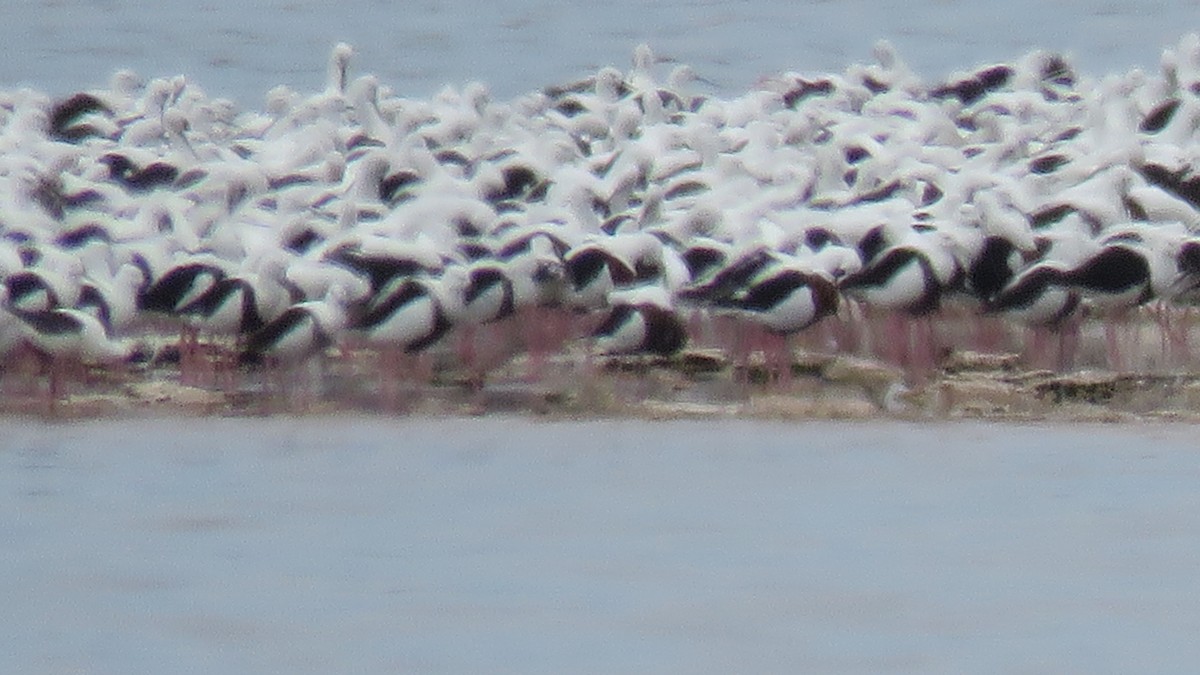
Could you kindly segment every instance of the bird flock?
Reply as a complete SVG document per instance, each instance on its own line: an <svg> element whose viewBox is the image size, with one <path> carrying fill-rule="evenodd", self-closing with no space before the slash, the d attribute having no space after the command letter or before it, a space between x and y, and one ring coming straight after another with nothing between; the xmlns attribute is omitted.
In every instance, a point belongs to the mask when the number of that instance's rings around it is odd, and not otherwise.
<svg viewBox="0 0 1200 675"><path fill-rule="evenodd" d="M1080 330L1103 325L1109 367L1128 368L1139 335L1134 317L1152 318L1165 354L1186 365L1192 308L1200 298L1200 37L1190 34L1163 52L1159 70L1083 78L1063 55L1042 51L928 82L911 71L885 41L875 46L873 61L830 74L787 73L766 77L740 96L717 97L689 65L668 66L640 45L628 70L605 66L587 78L498 102L481 83L447 87L429 99L405 98L369 74L351 77L352 48L334 46L324 89L308 94L277 86L257 112L208 95L183 76L148 80L119 70L108 87L58 98L27 89L0 92L0 347L8 370L32 359L56 374L66 363L126 363L151 336L170 337L181 379L192 384L230 381L251 366L287 368L339 350L376 353L380 385L429 376L420 356L436 346L481 387L490 371L523 354L531 377L572 344L600 353L672 355L689 345L719 348L740 361L758 354L788 373L795 339L814 349L871 355L920 372L950 349L1019 349L1046 368L1073 368Z"/></svg>

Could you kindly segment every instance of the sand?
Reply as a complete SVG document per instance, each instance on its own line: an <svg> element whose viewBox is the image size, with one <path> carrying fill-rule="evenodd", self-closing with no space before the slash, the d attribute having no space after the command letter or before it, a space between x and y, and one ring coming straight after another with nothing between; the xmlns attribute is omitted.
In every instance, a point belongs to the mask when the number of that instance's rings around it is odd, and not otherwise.
<svg viewBox="0 0 1200 675"><path fill-rule="evenodd" d="M1065 373L1026 368L1016 353L989 354L964 351L949 353L933 372L914 374L875 359L844 355L796 352L790 375L768 371L760 359L736 366L719 350L693 349L671 358L617 357L590 359L579 353L556 357L535 382L527 378L528 364L520 358L491 373L481 387L434 354L425 366L433 373L428 382L386 380L377 375L377 357L369 351L329 356L320 362L285 371L256 368L203 376L191 384L181 383L175 363L147 363L127 368L89 368L75 374L59 399L48 399L46 375L32 372L7 376L0 399L0 414L70 420L108 417L215 416L266 416L284 414L478 415L500 413L569 418L633 417L651 419L726 418L801 420L828 419L942 419L1131 421L1141 419L1200 421L1200 372L1125 373L1091 369Z"/></svg>

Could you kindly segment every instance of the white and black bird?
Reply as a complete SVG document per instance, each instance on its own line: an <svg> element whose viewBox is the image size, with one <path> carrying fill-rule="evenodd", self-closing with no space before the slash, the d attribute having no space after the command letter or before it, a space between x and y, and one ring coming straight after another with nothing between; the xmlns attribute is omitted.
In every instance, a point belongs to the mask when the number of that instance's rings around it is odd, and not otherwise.
<svg viewBox="0 0 1200 675"><path fill-rule="evenodd" d="M720 307L738 310L745 319L761 326L771 332L784 335L799 332L836 313L840 304L840 293L832 280L819 272L788 265L780 265L763 272L747 283L745 287L716 303Z"/></svg>
<svg viewBox="0 0 1200 675"><path fill-rule="evenodd" d="M1071 281L1070 270L1060 263L1045 262L1033 265L1021 272L998 292L985 300L982 307L985 312L1002 314L1031 326L1057 327L1080 307L1080 294Z"/></svg>
<svg viewBox="0 0 1200 675"><path fill-rule="evenodd" d="M590 333L594 346L599 353L611 355L634 355L641 354L668 357L677 353L685 347L687 342L687 331L685 323L673 310L650 302L618 302L613 304L603 322Z"/></svg>
<svg viewBox="0 0 1200 675"><path fill-rule="evenodd" d="M51 410L66 392L66 380L72 372L87 366L112 366L126 362L131 354L131 345L111 337L97 318L85 311L72 308L58 308L41 310L9 310L20 322L19 336L48 363L48 398Z"/></svg>
<svg viewBox="0 0 1200 675"><path fill-rule="evenodd" d="M337 343L346 323L345 296L335 287L326 298L302 302L291 306L280 315L249 336L244 345L241 358L245 362L261 362L264 358L277 365L291 365L322 354Z"/></svg>
<svg viewBox="0 0 1200 675"><path fill-rule="evenodd" d="M938 308L946 287L929 258L922 251L909 247L896 247L881 254L858 272L846 276L839 285L841 290L848 295L862 300L868 306L900 311L912 315L929 314Z"/></svg>
<svg viewBox="0 0 1200 675"><path fill-rule="evenodd" d="M414 354L424 350L436 342L450 330L451 323L435 280L421 277L396 278L368 301L352 310L348 328L363 337L368 345L390 349L397 349L406 354Z"/></svg>

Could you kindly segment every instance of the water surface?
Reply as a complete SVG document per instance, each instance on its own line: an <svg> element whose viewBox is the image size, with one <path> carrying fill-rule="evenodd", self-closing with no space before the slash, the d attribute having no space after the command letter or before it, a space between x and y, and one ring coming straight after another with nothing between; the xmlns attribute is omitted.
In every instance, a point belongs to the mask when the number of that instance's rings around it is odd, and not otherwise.
<svg viewBox="0 0 1200 675"><path fill-rule="evenodd" d="M337 418L84 423L58 426L6 423L0 449L0 596L5 597L2 672L825 672L1185 672L1200 658L1200 584L1194 562L1200 554L1200 463L1191 427L1022 426L985 424L678 422L607 421L538 423L516 418L413 420Z"/></svg>
<svg viewBox="0 0 1200 675"><path fill-rule="evenodd" d="M714 93L732 95L745 91L759 77L784 71L839 72L851 63L868 61L874 41L889 38L917 71L930 78L987 63L1011 60L1034 48L1068 52L1084 72L1096 76L1137 67L1156 68L1163 48L1176 42L1183 33L1198 29L1195 3L1189 0L1016 0L1004 3L975 0L750 0L735 1L687 0L647 3L636 0L478 3L465 0L426 0L395 2L384 0L296 0L169 2L138 0L92 0L88 2L12 0L0 25L0 86L25 85L59 94L83 87L103 85L112 71L125 66L147 76L185 75L212 94L232 97L250 107L260 106L264 92L278 83L312 91L322 85L327 52L336 41L348 41L358 50L357 72L374 72L403 95L426 97L445 85L478 80L489 84L497 97L508 98L585 74L602 65L628 66L633 46L646 41L665 59L689 63L716 85Z"/></svg>

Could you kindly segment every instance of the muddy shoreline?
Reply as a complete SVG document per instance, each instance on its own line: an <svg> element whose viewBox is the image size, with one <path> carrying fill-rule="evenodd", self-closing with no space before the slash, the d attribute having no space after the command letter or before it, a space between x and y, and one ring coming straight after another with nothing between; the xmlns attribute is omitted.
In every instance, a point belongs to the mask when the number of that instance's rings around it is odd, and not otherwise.
<svg viewBox="0 0 1200 675"><path fill-rule="evenodd" d="M367 353L333 357L287 374L247 369L193 384L182 384L173 366L148 364L124 371L95 368L78 373L58 400L48 398L44 374L33 373L7 378L0 399L0 416L65 421L98 418L198 417L362 414L388 416L451 416L501 414L580 419L614 417L650 419L735 418L782 420L870 420L874 419L1132 422L1142 420L1200 421L1200 373L1120 373L1094 369L1065 373L1026 368L1017 354L949 353L936 371L917 376L877 360L853 356L797 352L789 375L769 372L760 359L736 366L719 350L692 349L671 358L614 357L589 360L579 354L567 354L549 363L543 377L533 383L526 379L527 364L520 358L492 374L480 388L447 364L431 363L432 380L395 383L381 392L375 357Z"/></svg>

